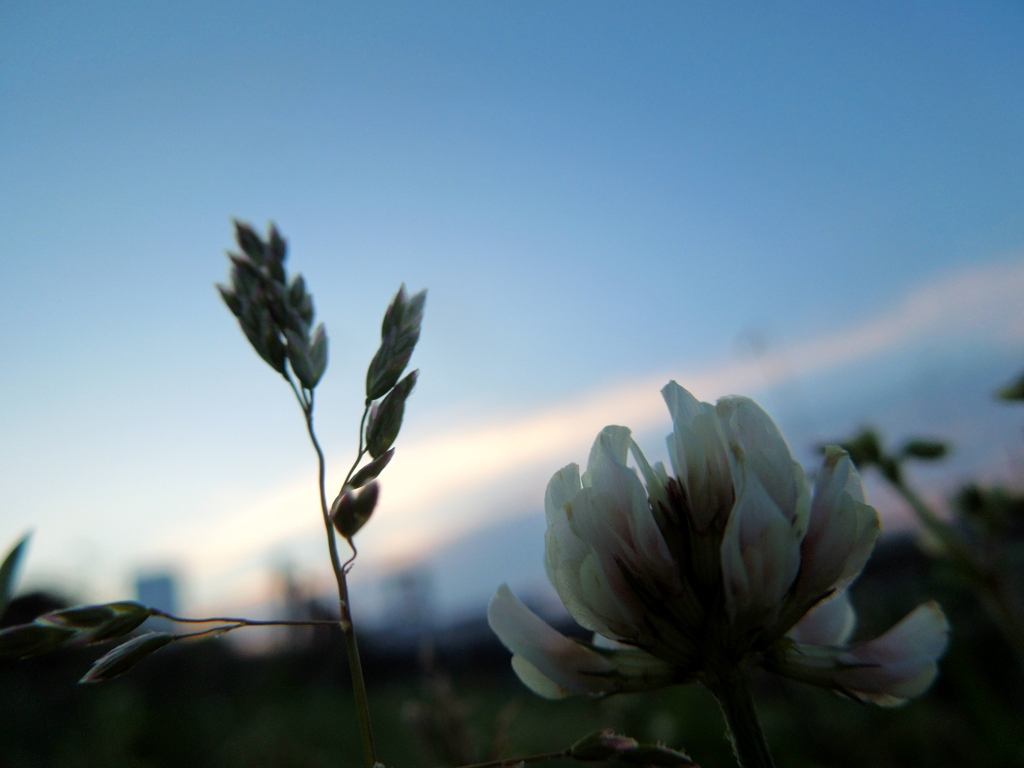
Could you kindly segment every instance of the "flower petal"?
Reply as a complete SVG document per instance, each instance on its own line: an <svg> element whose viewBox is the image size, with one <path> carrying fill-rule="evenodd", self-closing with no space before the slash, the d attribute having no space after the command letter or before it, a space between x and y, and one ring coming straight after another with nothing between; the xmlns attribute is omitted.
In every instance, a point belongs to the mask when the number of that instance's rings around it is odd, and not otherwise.
<svg viewBox="0 0 1024 768"><path fill-rule="evenodd" d="M598 435L590 454L587 470L582 477L583 485L614 500L616 509L605 514L602 523L611 522L615 525L619 520L625 522L625 530L616 528L625 545L617 555L632 566L635 573L651 575L662 582L675 582L676 570L662 534L652 514L647 494L636 472L626 464L630 443L630 432L626 427L608 426Z"/></svg>
<svg viewBox="0 0 1024 768"><path fill-rule="evenodd" d="M755 476L777 507L795 527L801 537L806 530L810 509L810 495L803 469L794 459L778 427L769 415L751 398L739 396L728 396L717 401L716 411L729 447L734 476L737 476L737 464L743 462L745 476Z"/></svg>
<svg viewBox="0 0 1024 768"><path fill-rule="evenodd" d="M801 588L820 594L831 588L844 590L859 574L870 555L880 530L880 522L876 509L864 503L863 487L855 467L845 451L835 446L826 448L825 463L816 480L808 532L803 541L801 555L802 559Z"/></svg>
<svg viewBox="0 0 1024 768"><path fill-rule="evenodd" d="M887 707L898 706L926 691L937 674L937 662L944 652L948 642L949 624L941 608L933 601L921 605L879 638L849 649L795 643L784 639L766 654L765 664L769 669L797 680L832 689L849 697Z"/></svg>
<svg viewBox="0 0 1024 768"><path fill-rule="evenodd" d="M595 694L643 690L668 684L674 681L676 673L672 666L639 649L598 651L564 636L527 608L503 585L493 597L488 609L488 623L504 645L513 652L512 666L517 675L531 690L547 698L562 698L572 693Z"/></svg>
<svg viewBox="0 0 1024 768"><path fill-rule="evenodd" d="M816 480L808 530L802 541L800 571L787 605L780 616L776 634L781 635L813 605L831 591L842 592L855 580L869 558L880 531L880 522L876 510L863 502L864 494L860 479L850 458L841 448L831 446L826 449L825 463Z"/></svg>
<svg viewBox="0 0 1024 768"><path fill-rule="evenodd" d="M562 686L545 676L532 664L521 655L512 655L511 665L519 680L536 694L544 698L555 700L565 698L580 691L571 690Z"/></svg>
<svg viewBox="0 0 1024 768"><path fill-rule="evenodd" d="M591 642L591 646L598 649L608 650L623 651L637 650L636 646L631 645L617 641L595 632L592 637Z"/></svg>
<svg viewBox="0 0 1024 768"><path fill-rule="evenodd" d="M724 531L721 549L721 565L729 614L734 625L741 631L773 621L779 612L784 596L791 586L799 568L800 531L783 513L755 475L747 473L741 481L741 491Z"/></svg>
<svg viewBox="0 0 1024 768"><path fill-rule="evenodd" d="M580 598L601 620L608 629L601 634L629 640L636 639L637 627L644 612L644 606L625 578L614 559L603 552L594 550L580 563L579 574ZM601 623L595 630L601 632Z"/></svg>
<svg viewBox="0 0 1024 768"><path fill-rule="evenodd" d="M558 580L558 571L571 561L580 561L587 553L587 548L572 531L563 509L565 505L581 488L579 466L572 462L555 473L549 482L545 494L545 509L548 528L545 537L545 568L550 581L554 586Z"/></svg>
<svg viewBox="0 0 1024 768"><path fill-rule="evenodd" d="M570 613L582 626L608 636L635 641L639 620L646 609L622 570L626 569L655 593L678 591L678 573L651 510L645 490L636 472L626 465L630 441L629 429L611 425L603 430L593 444L586 472L580 477L576 465L569 465L554 476L548 486L545 502L548 524L545 542L545 563L549 578Z"/></svg>
<svg viewBox="0 0 1024 768"><path fill-rule="evenodd" d="M506 585L501 585L488 606L488 624L507 648L527 661L548 679L573 692L600 692L602 688L598 675L613 673L614 666L594 651L560 633L545 622L514 596Z"/></svg>
<svg viewBox="0 0 1024 768"><path fill-rule="evenodd" d="M946 650L950 627L945 614L936 602L932 601L921 605L879 638L853 648L840 658L844 663L868 665L850 669L846 675L847 686L867 699L883 706L897 705L926 691L937 674L937 661Z"/></svg>
<svg viewBox="0 0 1024 768"><path fill-rule="evenodd" d="M848 594L844 591L833 598L823 601L810 610L789 632L788 636L798 643L818 645L840 645L846 642L854 630L856 623L856 614L850 601Z"/></svg>
<svg viewBox="0 0 1024 768"><path fill-rule="evenodd" d="M578 464L572 463L557 471L549 482L545 494L545 509L549 524L556 511L561 509L582 487Z"/></svg>
<svg viewBox="0 0 1024 768"><path fill-rule="evenodd" d="M628 616L618 601L603 571L595 563L596 555L592 547L581 540L573 530L566 513L563 509L548 528L545 535L545 563L549 578L570 615L582 626L593 631L609 635L616 634L612 627L622 632L628 632L632 617Z"/></svg>
<svg viewBox="0 0 1024 768"><path fill-rule="evenodd" d="M630 450L638 466L643 477L652 510L657 511L660 505L667 508L669 501L667 489L668 477L663 466L659 461L652 467L635 441L630 440Z"/></svg>
<svg viewBox="0 0 1024 768"><path fill-rule="evenodd" d="M700 529L706 529L717 516L728 512L734 501L733 479L724 437L713 406L699 401L674 381L670 381L661 391L673 419L673 432L667 439L669 453L676 476L689 498L693 516Z"/></svg>
<svg viewBox="0 0 1024 768"><path fill-rule="evenodd" d="M616 547L615 551L621 549L608 525L601 524L602 511L592 509L589 500L592 493L590 489L583 489L578 466L571 463L554 474L548 485L545 498L548 527L545 536L545 567L550 581L573 618L583 626L594 631L613 634L612 626L620 628L627 625L628 621L605 576L599 573L589 573L593 566L588 566L589 579L584 580L581 576L585 563L595 558L595 548L581 537L580 528L609 542ZM620 528L625 529L629 525L620 520Z"/></svg>

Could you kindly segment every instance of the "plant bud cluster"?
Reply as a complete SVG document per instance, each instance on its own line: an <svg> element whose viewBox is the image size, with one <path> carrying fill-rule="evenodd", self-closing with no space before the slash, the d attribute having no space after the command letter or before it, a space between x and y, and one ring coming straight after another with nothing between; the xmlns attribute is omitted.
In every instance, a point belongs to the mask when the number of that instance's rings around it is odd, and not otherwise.
<svg viewBox="0 0 1024 768"><path fill-rule="evenodd" d="M286 361L304 389L311 390L318 384L326 368L328 356L327 338L322 323L311 329L314 317L312 297L306 290L302 275L295 275L289 282L284 264L287 254L286 244L272 224L266 242L247 224L236 222L236 239L242 254L228 253L232 266L229 286L217 285L218 289L225 303L238 320L243 331L257 353L277 372L288 378Z"/></svg>

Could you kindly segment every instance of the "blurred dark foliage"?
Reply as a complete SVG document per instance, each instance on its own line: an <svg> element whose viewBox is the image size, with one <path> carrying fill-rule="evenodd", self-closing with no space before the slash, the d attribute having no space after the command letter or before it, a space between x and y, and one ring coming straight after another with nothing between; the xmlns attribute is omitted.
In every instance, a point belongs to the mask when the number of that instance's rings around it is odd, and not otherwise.
<svg viewBox="0 0 1024 768"><path fill-rule="evenodd" d="M360 765L360 747L341 639L333 630L318 628L287 652L260 656L238 655L223 639L171 647L136 667L128 676L95 687L74 684L102 649L72 649L25 661L0 663L0 766L14 768L98 766L297 767ZM830 693L765 675L757 679L757 701L779 766L1024 766L1024 681L1010 649L957 576L922 554L911 537L897 536L882 541L852 594L861 619L858 635L871 636L885 629L924 599L938 598L950 616L954 633L936 685L926 696L899 710L883 710L846 701ZM409 768L450 765L458 761L556 750L600 726L683 749L707 768L733 764L717 704L695 685L641 695L548 702L529 694L511 674L507 655L481 620L403 641L364 633L364 655L379 751L388 767ZM2 620L6 626L62 606L59 599L37 593L14 600Z"/></svg>

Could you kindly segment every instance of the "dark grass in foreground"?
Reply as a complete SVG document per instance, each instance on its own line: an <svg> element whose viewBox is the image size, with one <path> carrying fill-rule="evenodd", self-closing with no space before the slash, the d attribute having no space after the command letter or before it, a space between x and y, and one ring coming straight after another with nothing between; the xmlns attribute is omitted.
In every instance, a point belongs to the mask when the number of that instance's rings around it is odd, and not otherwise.
<svg viewBox="0 0 1024 768"><path fill-rule="evenodd" d="M241 658L216 641L165 650L137 667L129 676L98 686L75 686L96 651L68 651L29 661L0 663L0 767L78 766L270 768L360 765L361 746L342 652L327 636L303 651L273 657ZM937 685L923 698L900 710L878 710L763 674L755 696L779 766L889 767L1024 765L1024 681L1012 654L964 590L918 554L911 542L896 540L881 548L862 578L864 593L887 598L858 605L865 634L889 623L923 598L937 597L948 610L955 630ZM706 692L693 686L598 701L579 699L550 703L528 693L509 672L506 652L484 633L470 647L448 648L441 642L433 676L418 676L415 652L375 651L372 637L367 637L367 663L374 723L381 759L391 768L425 768L452 764L456 755L477 760L558 750L601 726L682 749L707 768L733 765L717 706ZM425 723L448 723L429 736Z"/></svg>

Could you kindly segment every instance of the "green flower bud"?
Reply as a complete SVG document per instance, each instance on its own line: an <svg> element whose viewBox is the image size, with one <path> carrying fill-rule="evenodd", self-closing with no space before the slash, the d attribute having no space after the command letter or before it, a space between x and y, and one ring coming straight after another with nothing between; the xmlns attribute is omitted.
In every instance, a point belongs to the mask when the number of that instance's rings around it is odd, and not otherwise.
<svg viewBox="0 0 1024 768"><path fill-rule="evenodd" d="M123 674L131 669L136 663L172 642L176 638L173 634L161 632L151 632L135 638L117 647L97 660L87 674L80 679L79 683L93 683L108 680Z"/></svg>
<svg viewBox="0 0 1024 768"><path fill-rule="evenodd" d="M394 455L395 449L393 447L360 469L352 478L349 485L352 489L360 488L376 478L386 467Z"/></svg>
<svg viewBox="0 0 1024 768"><path fill-rule="evenodd" d="M332 505L330 516L337 531L346 539L351 539L366 523L372 515L379 497L379 486L376 482L372 482L360 491L348 487L344 488Z"/></svg>

